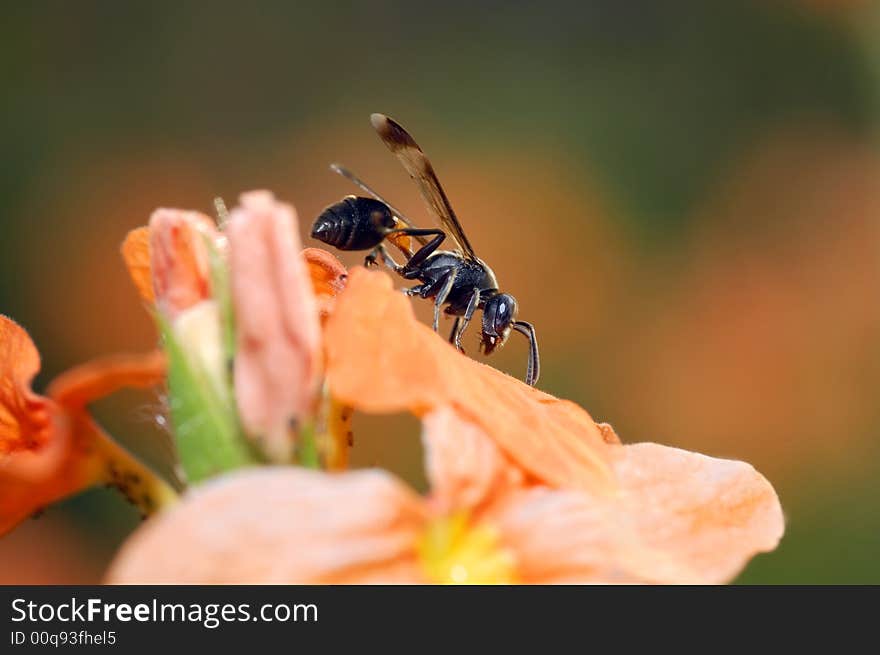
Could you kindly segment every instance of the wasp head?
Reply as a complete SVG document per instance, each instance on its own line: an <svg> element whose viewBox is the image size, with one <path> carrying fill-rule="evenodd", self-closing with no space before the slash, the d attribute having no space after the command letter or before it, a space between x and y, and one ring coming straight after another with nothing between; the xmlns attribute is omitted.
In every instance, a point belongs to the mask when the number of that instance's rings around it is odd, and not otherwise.
<svg viewBox="0 0 880 655"><path fill-rule="evenodd" d="M515 298L508 294L500 293L490 298L484 306L482 318L482 331L481 350L487 355L491 354L494 350L504 345L516 320L517 310L517 304Z"/></svg>

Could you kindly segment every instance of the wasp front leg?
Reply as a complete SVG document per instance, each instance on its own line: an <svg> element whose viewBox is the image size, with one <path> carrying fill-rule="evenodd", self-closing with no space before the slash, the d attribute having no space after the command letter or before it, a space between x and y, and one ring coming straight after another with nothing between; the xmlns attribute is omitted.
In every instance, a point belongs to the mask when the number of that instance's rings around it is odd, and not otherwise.
<svg viewBox="0 0 880 655"><path fill-rule="evenodd" d="M456 316L454 319L453 325L448 341L457 347L460 342L460 337L459 333L461 330L460 325L462 320L460 316Z"/></svg>

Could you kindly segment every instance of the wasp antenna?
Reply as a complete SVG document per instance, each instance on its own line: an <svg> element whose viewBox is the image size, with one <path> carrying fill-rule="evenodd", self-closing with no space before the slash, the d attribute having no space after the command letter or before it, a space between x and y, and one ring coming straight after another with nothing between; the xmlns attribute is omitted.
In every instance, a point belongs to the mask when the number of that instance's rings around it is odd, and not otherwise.
<svg viewBox="0 0 880 655"><path fill-rule="evenodd" d="M528 337L530 344L530 348L528 364L526 376L526 383L530 386L535 386L540 376L540 360L536 335L535 330L533 325L525 321L515 321L513 327L516 331Z"/></svg>
<svg viewBox="0 0 880 655"><path fill-rule="evenodd" d="M221 228L225 227L229 220L229 213L227 207L223 198L218 196L214 200L214 205L217 216L218 224Z"/></svg>

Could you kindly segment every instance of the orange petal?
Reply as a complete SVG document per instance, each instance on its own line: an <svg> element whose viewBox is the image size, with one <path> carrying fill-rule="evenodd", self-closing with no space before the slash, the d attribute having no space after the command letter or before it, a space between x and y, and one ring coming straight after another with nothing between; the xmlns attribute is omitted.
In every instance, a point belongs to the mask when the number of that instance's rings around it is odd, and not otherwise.
<svg viewBox="0 0 880 655"><path fill-rule="evenodd" d="M52 423L50 416L53 409L49 400L31 391L31 382L40 369L40 359L38 351L24 329L7 317L0 315L0 462L9 455L17 452L38 450L50 440Z"/></svg>
<svg viewBox="0 0 880 655"><path fill-rule="evenodd" d="M423 435L427 475L430 483L431 496L437 510L443 514L462 509L474 510L512 486L523 485L525 481L523 472L508 459L482 429L469 421L464 420L450 407L440 407L423 416Z"/></svg>
<svg viewBox="0 0 880 655"><path fill-rule="evenodd" d="M320 374L321 336L317 308L308 269L302 256L293 207L275 201L270 192L252 192L241 196L241 207L233 210L227 227L232 295L235 308L237 345L234 376L236 398L242 422L248 434L259 439L271 457L277 461L287 460L293 445L290 432L291 421L301 421L312 412Z"/></svg>
<svg viewBox="0 0 880 655"><path fill-rule="evenodd" d="M39 355L33 343L25 331L10 319L0 315L0 535L9 530L22 520L47 504L89 486L97 477L98 471L92 464L88 439L74 439L76 421L70 419L55 402L32 391L30 385L40 366Z"/></svg>
<svg viewBox="0 0 880 655"><path fill-rule="evenodd" d="M336 296L344 289L347 278L347 271L341 262L332 254L327 251L316 248L307 248L302 251L302 255L307 264L317 302L320 316L324 318L331 312L334 305Z"/></svg>
<svg viewBox="0 0 880 655"><path fill-rule="evenodd" d="M81 410L89 403L113 393L125 387L146 388L160 384L164 379L166 371L166 355L158 350L143 354L122 354L106 356L85 363L68 370L54 379L47 390L48 396L69 411Z"/></svg>
<svg viewBox="0 0 880 655"><path fill-rule="evenodd" d="M178 506L159 515L139 529L122 548L108 574L108 582L116 584L249 584L397 583L421 581L413 545L426 517L421 500L388 474L380 471L328 474L289 467L263 467L220 476L196 488Z"/></svg>
<svg viewBox="0 0 880 655"><path fill-rule="evenodd" d="M775 549L785 527L778 499L769 482L744 462L716 459L674 448L646 443L615 448L614 467L620 486L616 495L600 497L571 491L537 488L509 495L489 519L500 529L505 544L516 552L522 579L531 583L652 582L657 583L712 584L730 581L755 554Z"/></svg>
<svg viewBox="0 0 880 655"><path fill-rule="evenodd" d="M210 218L197 212L174 209L157 209L151 217L149 228L149 244L150 268L152 275L152 287L160 309L171 321L182 311L211 296L211 284L209 249L209 243L218 241L219 236Z"/></svg>
<svg viewBox="0 0 880 655"><path fill-rule="evenodd" d="M50 504L88 488L100 480L102 471L92 448L97 428L91 423L68 422L63 414L57 413L53 415L53 426L50 443L38 451L18 453L5 457L0 465L0 536L10 530L23 520Z"/></svg>
<svg viewBox="0 0 880 655"><path fill-rule="evenodd" d="M367 412L387 413L409 410L420 416L439 406L449 406L484 430L513 461L549 485L586 488L611 487L608 447L591 416L573 403L553 397L459 353L449 343L416 320L409 300L400 293L393 291L389 275L357 268L351 271L346 290L341 293L325 330L329 382L334 395L345 403Z"/></svg>
<svg viewBox="0 0 880 655"><path fill-rule="evenodd" d="M121 251L130 276L142 299L151 306L155 301L150 264L149 227L140 227L129 232L122 245Z"/></svg>

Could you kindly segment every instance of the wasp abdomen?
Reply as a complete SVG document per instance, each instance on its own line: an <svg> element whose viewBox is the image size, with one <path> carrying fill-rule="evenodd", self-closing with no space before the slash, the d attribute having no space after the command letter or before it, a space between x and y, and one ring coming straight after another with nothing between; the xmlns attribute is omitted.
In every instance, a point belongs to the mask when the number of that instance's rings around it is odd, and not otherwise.
<svg viewBox="0 0 880 655"><path fill-rule="evenodd" d="M378 246L387 234L397 224L386 204L371 198L348 196L342 200L328 207L318 216L313 225L311 236L338 249L348 251L366 250Z"/></svg>

